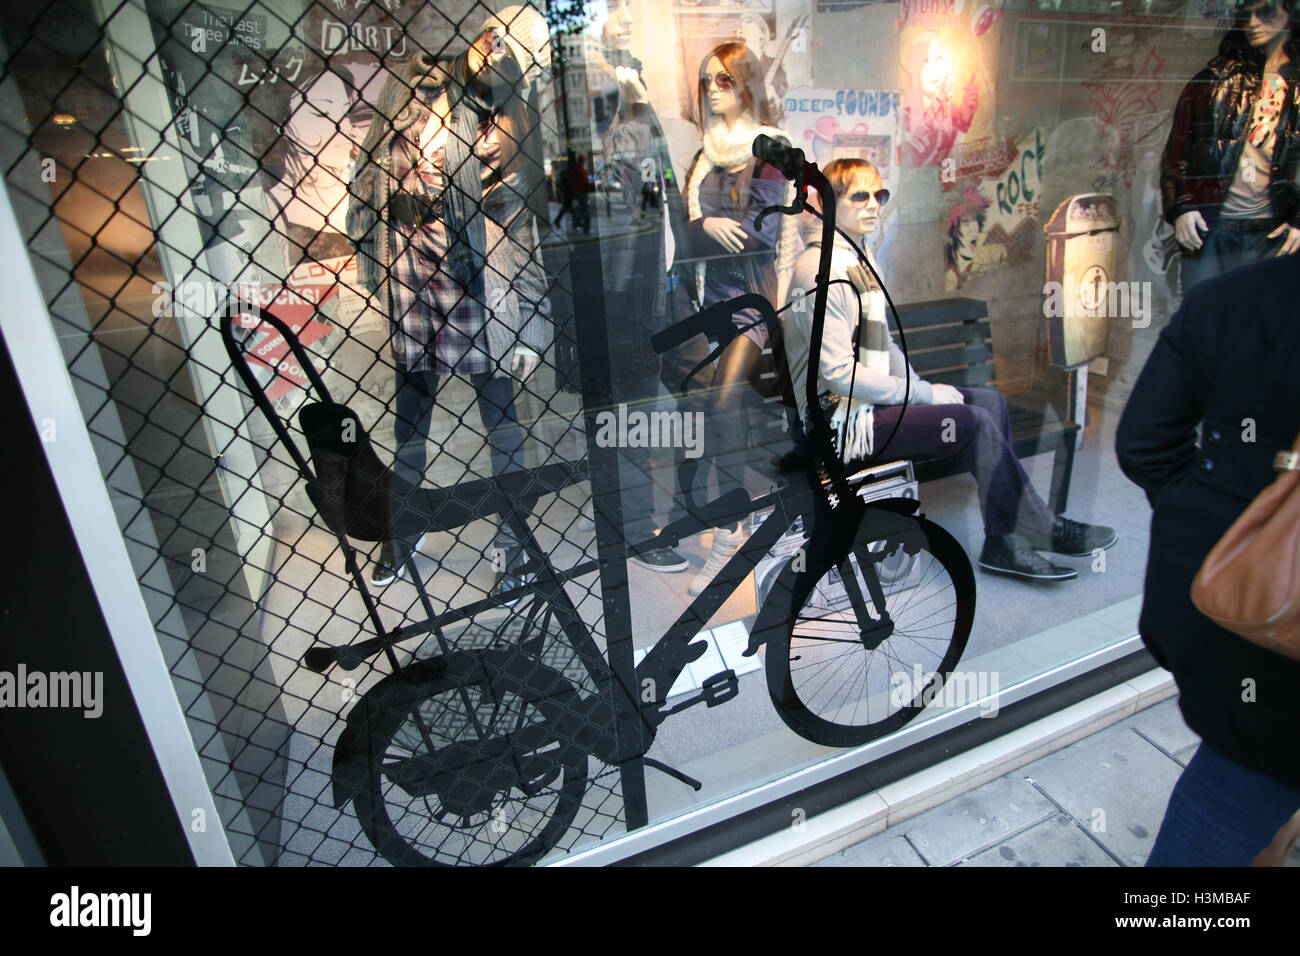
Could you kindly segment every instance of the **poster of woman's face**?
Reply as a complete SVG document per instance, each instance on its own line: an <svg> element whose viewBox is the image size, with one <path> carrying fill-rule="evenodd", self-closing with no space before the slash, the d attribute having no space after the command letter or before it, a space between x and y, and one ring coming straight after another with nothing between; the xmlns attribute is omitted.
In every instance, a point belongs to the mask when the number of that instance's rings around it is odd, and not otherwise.
<svg viewBox="0 0 1300 956"><path fill-rule="evenodd" d="M369 110L361 106L362 101L354 75L347 65L321 71L288 96L288 115L267 171L274 177L269 192L276 209L277 226L290 242L307 250L311 258L320 259L349 253L344 234L349 169L368 128Z"/></svg>
<svg viewBox="0 0 1300 956"><path fill-rule="evenodd" d="M988 137L992 130L994 71L1000 34L991 28L1000 15L999 4L960 5L952 15L937 13L931 6L907 8L900 25L900 81L905 93L906 166L934 166L950 159L960 165L962 148Z"/></svg>

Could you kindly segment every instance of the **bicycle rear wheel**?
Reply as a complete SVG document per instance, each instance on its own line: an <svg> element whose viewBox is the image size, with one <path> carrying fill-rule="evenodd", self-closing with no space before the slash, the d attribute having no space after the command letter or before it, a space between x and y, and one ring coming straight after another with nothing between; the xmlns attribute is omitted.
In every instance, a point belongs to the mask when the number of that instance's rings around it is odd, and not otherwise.
<svg viewBox="0 0 1300 956"><path fill-rule="evenodd" d="M529 864L541 858L558 843L577 815L587 786L588 753L556 730L562 711L580 712L579 696L565 677L526 653L510 649L455 652L448 657L418 662L380 683L361 699L363 782L353 793L353 805L363 830L380 855L396 866Z"/></svg>
<svg viewBox="0 0 1300 956"><path fill-rule="evenodd" d="M754 625L766 635L769 691L778 714L791 729L815 743L837 747L857 746L900 729L942 690L965 648L974 616L975 584L970 562L960 544L941 527L923 518L869 509L846 558L838 566L798 572L787 566Z"/></svg>

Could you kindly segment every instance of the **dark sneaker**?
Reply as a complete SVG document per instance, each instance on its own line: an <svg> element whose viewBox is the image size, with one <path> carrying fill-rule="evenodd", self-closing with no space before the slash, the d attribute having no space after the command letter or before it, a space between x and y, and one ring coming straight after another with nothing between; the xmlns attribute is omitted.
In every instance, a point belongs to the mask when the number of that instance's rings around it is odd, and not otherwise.
<svg viewBox="0 0 1300 956"><path fill-rule="evenodd" d="M986 537L978 563L981 568L991 572L1032 580L1052 581L1074 579L1078 574L1076 569L1055 565L1011 535Z"/></svg>
<svg viewBox="0 0 1300 956"><path fill-rule="evenodd" d="M675 550L668 547L663 547L628 556L633 563L651 570L661 572L678 572L686 570L689 566L688 560Z"/></svg>
<svg viewBox="0 0 1300 956"><path fill-rule="evenodd" d="M1045 542L1037 546L1045 550L1064 555L1081 557L1091 555L1095 549L1107 549L1116 543L1118 536L1114 528L1074 521L1063 516L1057 516L1054 522L1050 544Z"/></svg>
<svg viewBox="0 0 1300 956"><path fill-rule="evenodd" d="M404 560L399 562L394 556L393 544L386 542L382 547L380 560L373 564L370 576L370 583L376 587L383 587L404 576L406 566ZM422 534L412 550L417 552L425 543L426 535Z"/></svg>

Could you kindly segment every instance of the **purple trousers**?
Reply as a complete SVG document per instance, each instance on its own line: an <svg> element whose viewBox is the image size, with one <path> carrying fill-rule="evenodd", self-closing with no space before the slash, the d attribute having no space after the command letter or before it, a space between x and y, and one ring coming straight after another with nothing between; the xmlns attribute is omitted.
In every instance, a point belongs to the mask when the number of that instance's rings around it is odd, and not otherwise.
<svg viewBox="0 0 1300 956"><path fill-rule="evenodd" d="M985 533L991 537L1015 532L1050 535L1054 517L1043 500L1037 495L1018 460L1012 443L1007 405L1001 393L994 389L957 387L967 401L962 405L908 405L894 439L885 447L903 406L876 406L873 411L873 432L878 461L942 454L960 454L977 483Z"/></svg>

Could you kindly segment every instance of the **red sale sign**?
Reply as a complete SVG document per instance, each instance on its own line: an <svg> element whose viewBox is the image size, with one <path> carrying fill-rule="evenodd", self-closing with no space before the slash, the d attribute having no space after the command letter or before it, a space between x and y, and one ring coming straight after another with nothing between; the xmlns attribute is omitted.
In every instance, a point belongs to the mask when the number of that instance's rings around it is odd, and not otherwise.
<svg viewBox="0 0 1300 956"><path fill-rule="evenodd" d="M305 262L289 276L287 283L251 289L256 305L277 318L290 328L304 347L308 347L333 331L333 326L319 317L319 307L338 291L338 275L351 261L351 257L324 262ZM262 339L248 351L251 360L273 370L277 377L266 389L267 395L273 402L295 387L305 387L308 383L306 375L284 337L268 323L257 323ZM246 328L258 321L249 315L242 320Z"/></svg>

